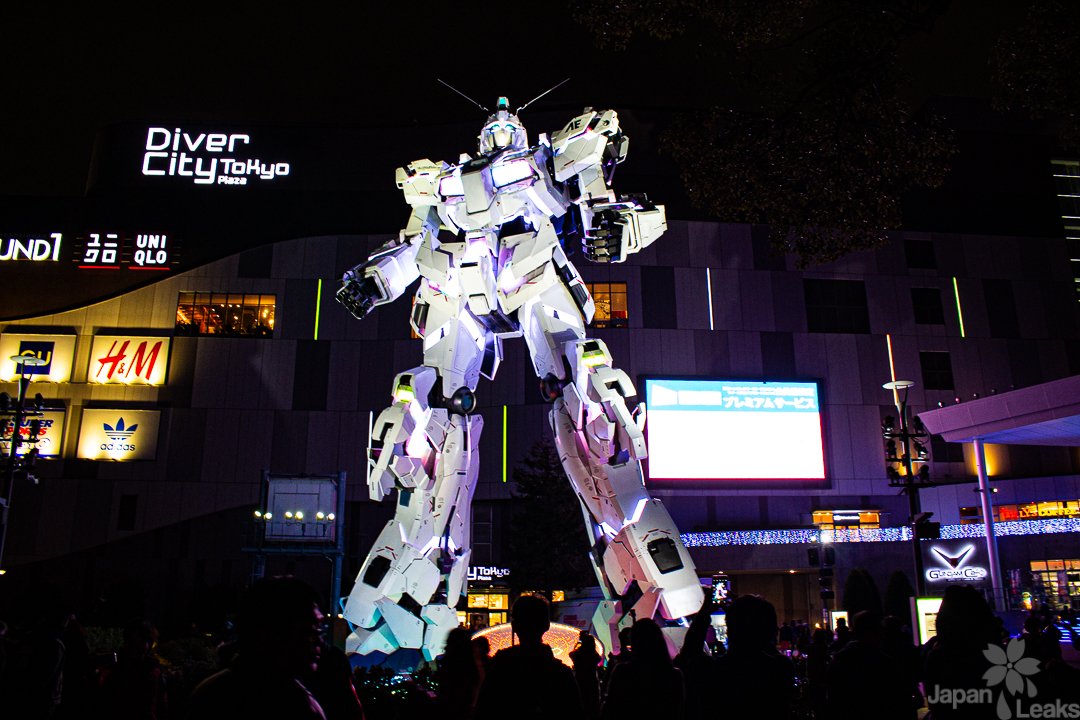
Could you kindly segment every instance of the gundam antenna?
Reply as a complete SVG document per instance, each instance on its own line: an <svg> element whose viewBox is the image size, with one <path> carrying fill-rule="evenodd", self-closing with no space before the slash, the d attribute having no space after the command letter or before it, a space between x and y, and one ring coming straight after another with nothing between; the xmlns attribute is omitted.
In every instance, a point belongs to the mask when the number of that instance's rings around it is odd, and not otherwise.
<svg viewBox="0 0 1080 720"><path fill-rule="evenodd" d="M519 108L515 111L515 115L523 110L533 103L551 92L567 82L572 78L568 78L561 82L557 84L551 88Z"/></svg>
<svg viewBox="0 0 1080 720"><path fill-rule="evenodd" d="M491 112L489 109L474 100L466 95L447 83L437 78L438 82L439 82L464 98L468 100L479 107L486 112L490 114Z"/></svg>

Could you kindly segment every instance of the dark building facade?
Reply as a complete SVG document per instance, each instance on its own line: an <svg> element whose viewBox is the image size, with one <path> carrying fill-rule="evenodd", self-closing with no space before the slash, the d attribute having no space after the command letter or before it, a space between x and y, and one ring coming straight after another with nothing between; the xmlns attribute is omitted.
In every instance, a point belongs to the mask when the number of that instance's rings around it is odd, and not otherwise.
<svg viewBox="0 0 1080 720"><path fill-rule="evenodd" d="M477 128L459 125L377 132L184 128L191 136L248 137L251 158L274 159L273 178L246 172L247 184L198 185L178 177L143 175L148 127L108 129L99 140L85 198L0 198L5 227L0 247L0 390L15 394L6 352L49 354L51 376L30 389L47 400L49 450L38 464L39 484L17 483L12 498L0 613L17 613L20 599L55 594L104 623L135 611L170 620L224 612L251 574L251 558L243 552L266 472L284 475L346 473L344 595L394 505L367 500L366 451L370 419L389 403L393 375L421 363L423 342L411 335L409 296L356 322L333 298L342 273L364 259L406 215L390 169L416 157L455 157ZM636 150L619 175L619 190L645 190L668 206L669 230L655 245L621 265L597 266L573 256L600 309L593 329L644 394L644 378L817 381L820 392L825 481L812 486L648 481L650 493L664 501L686 539L703 579L721 571L732 576L735 592L761 592L789 619L820 613L816 574L806 561L813 531L836 532L837 577L866 566L882 588L893 569L913 575L911 543L900 540L909 504L887 480L881 421L896 410L882 384L893 378L915 381L908 400L915 412L1080 374L1077 247L1054 194L1072 195L1051 168L1053 135L1010 117L994 116L981 102L945 97L938 108L957 130L961 153L943 188L905 198L905 227L887 246L806 271L769 252L766 227L697 221L669 161L656 155L654 130L671 115L648 110L619 111ZM987 446L996 518L1011 529L1000 540L1003 567L1023 586L1066 603L1080 597L1080 457L1076 448ZM536 441L549 435L547 411L522 341L508 341L499 375L476 390L484 425L473 523L474 565L500 573L506 562L514 469ZM939 486L921 492L923 506L954 537L975 537L982 528L972 448L933 439L931 477ZM270 558L265 572L297 574L325 589L331 571L326 558ZM572 110L539 113L531 127L558 127ZM687 447L701 465L724 464L708 447ZM768 438L777 453L788 452L787 437Z"/></svg>
<svg viewBox="0 0 1080 720"><path fill-rule="evenodd" d="M63 577L75 603L98 597L109 586L141 584L151 610L161 613L195 595L243 585L251 565L241 550L245 528L257 506L264 469L273 474L347 473L345 591L394 504L367 500L365 455L370 418L388 404L393 374L421 363L421 340L410 337L408 296L358 322L333 300L339 276L387 238L381 235L293 239L249 250L77 310L5 323L0 340L27 342L75 338L69 381L33 383L51 410L65 411L57 458L40 461L40 485L20 484L14 494L5 564L12 587ZM722 571L735 576L736 591L767 594L789 618L811 616L817 591L802 543L777 544L761 533L813 528L888 529L908 523L907 501L888 485L880 426L884 415L895 414L890 391L890 346L896 378L915 380L908 399L915 411L1080 373L1080 337L1070 257L1063 239L897 233L891 245L804 272L768 251L763 227L674 220L662 240L624 265L580 267L602 304L595 331L633 379L656 377L811 380L820 381L826 481L823 488L695 487L649 482L685 534L703 578ZM522 341L509 341L498 376L478 387L479 411L485 418L474 522L475 566L501 566L514 468L535 441L548 435L547 412ZM1075 449L990 446L987 454L1001 520L1035 517L1078 518L1080 459ZM922 506L946 526L976 522L975 472L970 448L934 441L931 477L942 485L922 492ZM96 429L83 420L104 409L118 417L151 410L159 420L147 459L111 459L83 446ZM102 384L102 358L116 357L116 337L167 340L167 372L161 385L125 384ZM1075 561L1077 534L1059 533L1002 538L1004 569L1029 569L1031 561ZM889 572L900 567L912 575L909 542L837 543L839 569L866 565L882 587ZM272 559L269 572L292 572L326 584L325 560ZM747 531L753 546L714 540ZM724 463L699 447L701 464ZM785 452L783 436L774 438L776 452Z"/></svg>

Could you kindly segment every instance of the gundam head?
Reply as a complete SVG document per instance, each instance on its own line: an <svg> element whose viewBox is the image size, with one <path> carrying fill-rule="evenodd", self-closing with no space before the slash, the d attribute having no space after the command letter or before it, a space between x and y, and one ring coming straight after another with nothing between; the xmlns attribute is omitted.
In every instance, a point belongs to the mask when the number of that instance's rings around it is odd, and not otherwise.
<svg viewBox="0 0 1080 720"><path fill-rule="evenodd" d="M496 112L489 117L478 138L480 154L485 154L506 149L523 150L528 147L527 133L517 116L509 111L507 98L501 96L498 100Z"/></svg>

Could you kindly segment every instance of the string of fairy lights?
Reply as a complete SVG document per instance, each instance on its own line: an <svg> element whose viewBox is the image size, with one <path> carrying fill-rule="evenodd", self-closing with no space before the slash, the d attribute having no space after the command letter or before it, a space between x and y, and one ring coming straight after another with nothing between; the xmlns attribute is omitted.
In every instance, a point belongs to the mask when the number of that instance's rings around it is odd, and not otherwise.
<svg viewBox="0 0 1080 720"><path fill-rule="evenodd" d="M883 528L817 530L807 529L684 533L681 537L686 547L711 547L737 545L767 545L863 542L906 542L912 540L910 527L887 527ZM1045 518L994 523L995 535L999 537L1069 533L1080 533L1080 518ZM984 536L983 524L941 525L941 539L979 538Z"/></svg>

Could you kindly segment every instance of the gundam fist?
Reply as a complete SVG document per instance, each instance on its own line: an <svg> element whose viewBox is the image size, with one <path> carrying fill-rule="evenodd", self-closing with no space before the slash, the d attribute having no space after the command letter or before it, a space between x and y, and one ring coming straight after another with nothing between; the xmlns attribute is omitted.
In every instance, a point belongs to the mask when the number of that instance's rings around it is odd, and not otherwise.
<svg viewBox="0 0 1080 720"><path fill-rule="evenodd" d="M603 263L612 262L619 262L623 260L622 254L623 236L627 221L616 209L605 209L595 214L593 220L593 227L587 230L583 242L583 252L590 261Z"/></svg>
<svg viewBox="0 0 1080 720"><path fill-rule="evenodd" d="M336 299L358 319L363 319L383 297L375 276L359 277L350 270L343 278L343 286L336 294Z"/></svg>

